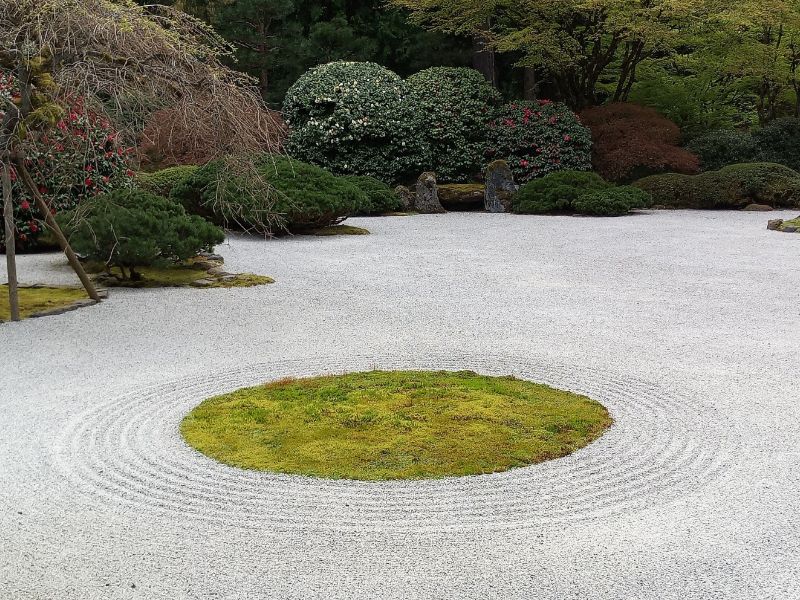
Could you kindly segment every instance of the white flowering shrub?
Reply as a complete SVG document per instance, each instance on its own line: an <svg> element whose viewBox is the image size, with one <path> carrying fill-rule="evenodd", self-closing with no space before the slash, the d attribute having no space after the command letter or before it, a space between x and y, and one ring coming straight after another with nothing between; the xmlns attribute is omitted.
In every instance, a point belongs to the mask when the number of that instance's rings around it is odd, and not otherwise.
<svg viewBox="0 0 800 600"><path fill-rule="evenodd" d="M473 180L481 174L484 165L487 146L487 125L495 118L500 99L500 93L491 86L480 72L469 68L443 67L432 67L414 74L406 80L410 93L419 113L425 120L424 132L431 149L431 163L425 170L433 170L441 181L462 181Z"/></svg>
<svg viewBox="0 0 800 600"><path fill-rule="evenodd" d="M297 159L321 166L337 174L369 175L390 184L416 174L429 162L429 151L425 138L419 131L419 118L409 97L406 83L395 73L375 63L338 61L315 67L304 74L288 90L283 106L283 115L291 130L286 145L287 152Z"/></svg>

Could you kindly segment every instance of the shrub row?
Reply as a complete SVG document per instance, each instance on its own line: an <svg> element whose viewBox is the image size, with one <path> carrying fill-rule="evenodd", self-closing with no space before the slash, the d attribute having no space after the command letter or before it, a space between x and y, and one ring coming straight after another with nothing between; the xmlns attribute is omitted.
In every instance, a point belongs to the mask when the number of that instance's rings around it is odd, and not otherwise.
<svg viewBox="0 0 800 600"><path fill-rule="evenodd" d="M508 160L517 177L523 181L561 169L589 169L591 138L575 114L564 106L546 101L535 103L518 102L499 107L499 95L475 69L438 67L421 71L405 81L391 71L373 63L333 62L309 70L288 90L282 112L291 130L285 148L295 158L324 167L336 174L368 175L392 183L416 176L422 170L434 170L441 180L462 181L479 175L486 163L499 158Z"/></svg>
<svg viewBox="0 0 800 600"><path fill-rule="evenodd" d="M651 194L655 204L675 208L704 209L735 209L742 208L752 203L763 204L775 207L793 207L800 206L800 173L782 165L771 163L747 163L728 166L716 171L710 171L693 176L674 174L665 174L648 177L636 182L635 186Z"/></svg>

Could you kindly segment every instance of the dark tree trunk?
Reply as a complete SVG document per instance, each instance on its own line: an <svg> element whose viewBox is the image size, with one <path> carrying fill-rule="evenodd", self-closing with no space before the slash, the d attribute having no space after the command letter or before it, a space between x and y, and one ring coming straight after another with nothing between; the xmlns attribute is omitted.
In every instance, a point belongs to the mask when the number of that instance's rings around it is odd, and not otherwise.
<svg viewBox="0 0 800 600"><path fill-rule="evenodd" d="M523 67L523 98L529 101L536 100L538 96L537 89L537 79L535 69L532 67Z"/></svg>
<svg viewBox="0 0 800 600"><path fill-rule="evenodd" d="M15 242L15 226L13 214L12 191L10 173L10 162L7 156L3 158L2 175L3 209L5 228L5 246L7 266L8 291L11 321L20 321L18 294L18 285L16 269Z"/></svg>
<svg viewBox="0 0 800 600"><path fill-rule="evenodd" d="M495 52L486 48L486 39L480 35L476 35L473 39L473 67L484 75L485 79L494 87L498 86Z"/></svg>

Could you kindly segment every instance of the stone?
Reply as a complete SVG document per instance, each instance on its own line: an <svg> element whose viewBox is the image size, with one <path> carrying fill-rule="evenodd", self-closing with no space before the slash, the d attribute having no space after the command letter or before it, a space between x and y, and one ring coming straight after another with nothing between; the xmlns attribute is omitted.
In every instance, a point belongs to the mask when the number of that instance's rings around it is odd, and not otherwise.
<svg viewBox="0 0 800 600"><path fill-rule="evenodd" d="M798 227L794 226L783 226L781 229L782 232L790 233L794 233L798 232Z"/></svg>
<svg viewBox="0 0 800 600"><path fill-rule="evenodd" d="M769 230L779 230L781 226L783 223L783 219L773 219L768 221L767 228Z"/></svg>
<svg viewBox="0 0 800 600"><path fill-rule="evenodd" d="M766 212L774 210L773 207L763 204L757 204L753 203L755 204L749 204L741 210L747 211L760 212Z"/></svg>
<svg viewBox="0 0 800 600"><path fill-rule="evenodd" d="M510 211L511 203L511 198L518 188L513 179L513 175L507 162L503 160L496 160L488 165L485 179L486 183L484 199L484 203L485 209L489 212L497 213Z"/></svg>
<svg viewBox="0 0 800 600"><path fill-rule="evenodd" d="M407 211L413 209L415 202L414 192L406 186L402 185L398 185L395 189L395 193L399 196L403 205L403 210Z"/></svg>
<svg viewBox="0 0 800 600"><path fill-rule="evenodd" d="M438 186L438 193L439 201L446 210L457 210L461 211L478 210L482 210L484 207L485 186L478 183L467 183L465 184L443 184Z"/></svg>
<svg viewBox="0 0 800 600"><path fill-rule="evenodd" d="M439 201L438 194L438 188L435 173L431 172L423 172L419 177L416 184L415 210L420 213L425 214L433 214L446 212Z"/></svg>

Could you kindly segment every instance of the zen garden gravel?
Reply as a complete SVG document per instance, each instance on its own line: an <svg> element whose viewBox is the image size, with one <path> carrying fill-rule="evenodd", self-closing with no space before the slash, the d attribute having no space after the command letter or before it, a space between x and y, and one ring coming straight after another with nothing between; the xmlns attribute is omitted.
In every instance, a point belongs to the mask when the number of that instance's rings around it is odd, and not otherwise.
<svg viewBox="0 0 800 600"><path fill-rule="evenodd" d="M800 598L800 252L796 237L767 232L763 213L675 211L608 219L470 214L354 219L347 223L370 229L370 236L262 240L237 236L219 248L228 269L274 276L276 285L242 289L117 289L105 303L62 315L0 325L0 591L2 600L314 598L783 599ZM183 415L208 396L279 377L372 369L471 369L488 374L513 374L588 395L609 407L616 424L598 441L566 458L492 475L420 481L348 482L251 472L220 465L186 446L177 430ZM60 256L51 254L20 257L20 277L25 282L68 283L73 279Z"/></svg>

